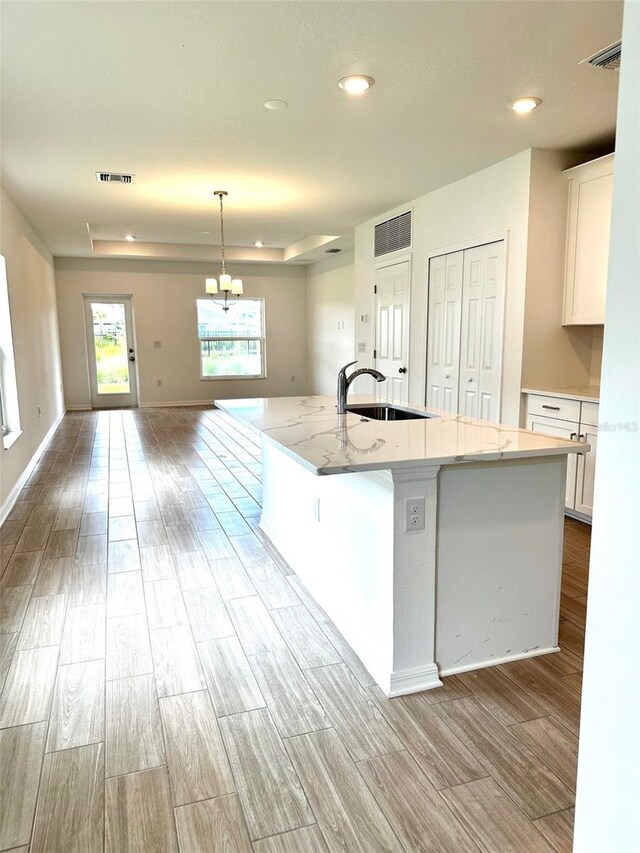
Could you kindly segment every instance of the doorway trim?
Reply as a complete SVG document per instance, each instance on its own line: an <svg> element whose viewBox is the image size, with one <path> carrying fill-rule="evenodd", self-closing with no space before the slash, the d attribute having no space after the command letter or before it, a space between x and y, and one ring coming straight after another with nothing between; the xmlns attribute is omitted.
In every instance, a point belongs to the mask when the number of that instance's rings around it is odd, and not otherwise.
<svg viewBox="0 0 640 853"><path fill-rule="evenodd" d="M129 293L83 293L83 312L85 331L85 341L87 360L88 382L92 409L129 408L136 408L140 405L139 388L140 388L133 304L133 295ZM127 347L133 350L133 362L129 359L130 392L126 395L97 395L97 370L92 325L91 304L96 302L124 304L127 339Z"/></svg>

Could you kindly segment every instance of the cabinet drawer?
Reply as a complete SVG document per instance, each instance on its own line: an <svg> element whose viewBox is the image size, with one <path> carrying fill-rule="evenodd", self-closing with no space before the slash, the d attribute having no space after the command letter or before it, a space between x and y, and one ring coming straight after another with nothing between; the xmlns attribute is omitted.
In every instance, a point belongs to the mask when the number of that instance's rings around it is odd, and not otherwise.
<svg viewBox="0 0 640 853"><path fill-rule="evenodd" d="M540 395L528 395L527 412L529 416L536 415L576 422L580 422L580 410L581 404L579 400L575 400L563 398L551 397Z"/></svg>
<svg viewBox="0 0 640 853"><path fill-rule="evenodd" d="M582 412L580 420L582 425L596 426L598 425L599 405L598 403L588 402L582 402Z"/></svg>

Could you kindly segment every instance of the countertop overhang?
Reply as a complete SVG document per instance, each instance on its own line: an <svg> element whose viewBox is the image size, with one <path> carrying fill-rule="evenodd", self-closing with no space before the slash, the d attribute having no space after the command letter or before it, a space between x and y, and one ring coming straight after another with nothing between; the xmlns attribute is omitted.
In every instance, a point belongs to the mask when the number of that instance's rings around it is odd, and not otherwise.
<svg viewBox="0 0 640 853"><path fill-rule="evenodd" d="M315 474L324 475L364 471L387 470L550 456L581 452L590 448L586 445L501 424L496 424L413 405L401 407L417 412L429 413L436 417L392 422L369 420L364 421L359 414L337 415L335 398L327 396L254 398L215 401L216 407L259 433ZM349 399L350 404L377 403L371 397L355 395Z"/></svg>

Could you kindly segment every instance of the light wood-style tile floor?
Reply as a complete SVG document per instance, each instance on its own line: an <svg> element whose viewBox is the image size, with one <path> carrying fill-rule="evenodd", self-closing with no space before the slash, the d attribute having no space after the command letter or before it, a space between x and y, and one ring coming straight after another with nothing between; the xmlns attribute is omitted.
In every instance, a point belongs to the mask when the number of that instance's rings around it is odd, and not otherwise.
<svg viewBox="0 0 640 853"><path fill-rule="evenodd" d="M511 853L571 850L590 528L567 520L560 633L561 653L447 678L441 689L388 701L376 687L364 667L258 529L261 494L259 449L254 437L213 409L188 408L67 414L0 532L0 850L40 853L233 853L283 853L415 851Z"/></svg>

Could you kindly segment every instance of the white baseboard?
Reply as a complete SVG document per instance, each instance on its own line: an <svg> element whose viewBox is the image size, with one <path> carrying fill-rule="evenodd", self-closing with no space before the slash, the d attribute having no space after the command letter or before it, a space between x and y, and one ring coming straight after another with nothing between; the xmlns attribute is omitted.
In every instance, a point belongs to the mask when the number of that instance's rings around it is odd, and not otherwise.
<svg viewBox="0 0 640 853"><path fill-rule="evenodd" d="M39 459L50 441L63 418L66 410L63 411L50 428L42 441L25 468L0 508L0 524L3 523L15 504L20 492L29 478Z"/></svg>
<svg viewBox="0 0 640 853"><path fill-rule="evenodd" d="M213 401L194 400L192 401L180 401L158 402L139 402L139 408L149 408L172 407L209 406L214 409L214 405Z"/></svg>
<svg viewBox="0 0 640 853"><path fill-rule="evenodd" d="M396 671L391 674L388 696L390 698L436 688L443 685L439 677L437 664L433 663L422 666Z"/></svg>
<svg viewBox="0 0 640 853"><path fill-rule="evenodd" d="M213 401L192 400L194 401L180 401L158 402L140 402L137 408L150 408L173 407L185 407L198 406L215 408ZM89 405L66 405L66 411L107 411L109 410L100 408L94 409Z"/></svg>
<svg viewBox="0 0 640 853"><path fill-rule="evenodd" d="M452 667L440 669L440 676L447 676L475 670L488 667L544 655L561 651L560 647L555 646L541 649L535 649L520 653L499 658L493 658L489 660L475 663L467 666Z"/></svg>
<svg viewBox="0 0 640 853"><path fill-rule="evenodd" d="M591 525L592 525L592 516L587 515L574 510L569 510L565 508L565 515L569 517L585 523Z"/></svg>

